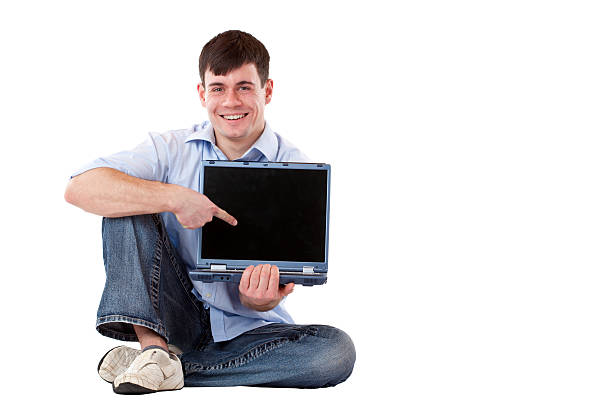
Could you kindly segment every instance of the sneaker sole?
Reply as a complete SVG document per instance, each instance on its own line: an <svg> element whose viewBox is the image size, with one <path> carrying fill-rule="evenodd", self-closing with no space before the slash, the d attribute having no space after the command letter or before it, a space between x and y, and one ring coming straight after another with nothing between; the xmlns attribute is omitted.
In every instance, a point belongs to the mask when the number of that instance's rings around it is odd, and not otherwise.
<svg viewBox="0 0 612 408"><path fill-rule="evenodd" d="M136 395L147 394L157 392L154 390L152 390L133 383L123 383L116 387L115 387L113 383L113 391L118 394L131 395Z"/></svg>
<svg viewBox="0 0 612 408"><path fill-rule="evenodd" d="M133 383L125 382L127 383L123 383L116 387L115 387L113 383L113 391L118 394L127 395L137 395L148 394L157 392L174 391L182 389L183 387L178 388L174 389L165 389L156 391L156 390L149 389Z"/></svg>

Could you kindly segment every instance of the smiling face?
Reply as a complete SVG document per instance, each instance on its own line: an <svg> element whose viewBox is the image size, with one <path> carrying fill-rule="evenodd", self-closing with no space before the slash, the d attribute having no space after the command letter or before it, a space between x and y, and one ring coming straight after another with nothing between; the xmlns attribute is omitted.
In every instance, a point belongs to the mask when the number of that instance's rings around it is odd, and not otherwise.
<svg viewBox="0 0 612 408"><path fill-rule="evenodd" d="M225 75L216 75L210 70L205 71L204 84L198 84L198 91L202 105L206 108L215 132L215 136L219 145L228 144L248 148L256 141L265 128L264 111L265 105L269 103L271 99L273 86L272 80L268 79L263 88L256 68L254 64L249 63L229 72Z"/></svg>

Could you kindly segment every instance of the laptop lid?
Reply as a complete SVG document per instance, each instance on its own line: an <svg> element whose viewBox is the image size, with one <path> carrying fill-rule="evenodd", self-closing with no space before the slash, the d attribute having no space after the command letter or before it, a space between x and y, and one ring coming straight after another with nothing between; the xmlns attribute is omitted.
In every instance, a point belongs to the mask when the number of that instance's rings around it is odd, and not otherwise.
<svg viewBox="0 0 612 408"><path fill-rule="evenodd" d="M208 269L215 265L225 265L227 269L244 269L248 266L267 263L277 265L281 271L300 272L306 267L312 267L314 272L326 273L328 268L330 164L309 163L245 162L203 160L200 173L200 191L214 203L238 219L238 225L234 227L215 217L198 231L198 268Z"/></svg>

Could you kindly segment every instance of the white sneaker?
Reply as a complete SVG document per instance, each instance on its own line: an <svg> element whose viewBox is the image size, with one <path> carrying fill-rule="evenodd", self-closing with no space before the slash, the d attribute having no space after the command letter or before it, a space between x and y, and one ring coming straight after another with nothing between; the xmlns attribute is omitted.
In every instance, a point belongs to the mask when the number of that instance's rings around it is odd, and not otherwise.
<svg viewBox="0 0 612 408"><path fill-rule="evenodd" d="M182 366L179 358L172 352L169 353L159 347L152 347L144 350L136 357L125 371L116 377L113 383L113 389L116 393L123 394L141 394L159 391L177 390L182 388L184 384Z"/></svg>
<svg viewBox="0 0 612 408"><path fill-rule="evenodd" d="M130 365L140 353L140 350L121 345L110 350L103 356L98 365L98 372L101 378L110 383L113 383L117 376L125 372Z"/></svg>
<svg viewBox="0 0 612 408"><path fill-rule="evenodd" d="M133 361L142 351L122 345L109 350L101 359L98 365L98 372L101 378L109 383L113 383L116 377L124 373ZM181 349L171 344L168 345L170 352L178 355L182 353Z"/></svg>

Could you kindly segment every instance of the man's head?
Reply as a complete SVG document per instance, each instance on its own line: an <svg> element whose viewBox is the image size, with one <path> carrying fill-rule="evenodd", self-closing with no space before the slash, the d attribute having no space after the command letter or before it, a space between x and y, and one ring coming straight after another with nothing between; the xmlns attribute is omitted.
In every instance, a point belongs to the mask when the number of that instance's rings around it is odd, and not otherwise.
<svg viewBox="0 0 612 408"><path fill-rule="evenodd" d="M268 77L269 55L263 44L249 34L234 29L217 35L204 46L200 56L199 67L202 83L198 85L198 91L202 105L206 108L219 143L227 142L252 144L262 132L265 126L264 113L265 105L271 101L273 82Z"/></svg>

